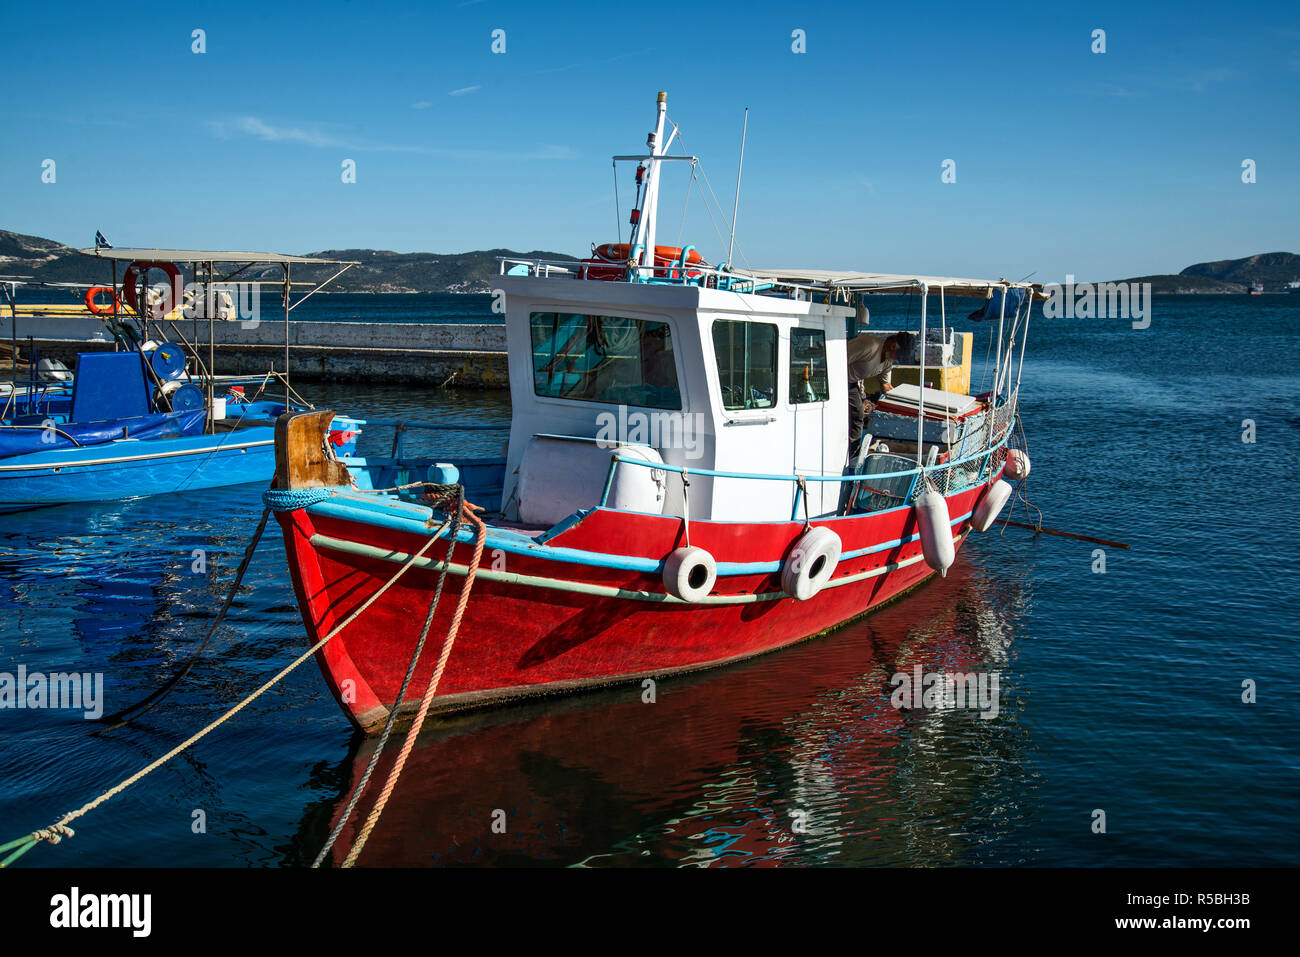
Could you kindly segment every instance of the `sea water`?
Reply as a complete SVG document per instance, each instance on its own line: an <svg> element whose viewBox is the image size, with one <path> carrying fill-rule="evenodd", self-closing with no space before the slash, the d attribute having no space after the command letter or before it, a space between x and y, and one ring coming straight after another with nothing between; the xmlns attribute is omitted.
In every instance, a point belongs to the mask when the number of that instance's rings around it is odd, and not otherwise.
<svg viewBox="0 0 1300 957"><path fill-rule="evenodd" d="M1048 320L1035 312L1021 404L1033 469L1013 518L1131 545L1129 550L1007 528L969 537L949 575L835 633L726 669L657 683L652 699L640 684L431 721L362 859L365 864L452 865L1290 865L1300 864L1292 823L1299 790L1294 602L1300 553L1291 508L1300 460L1300 296L1156 297L1148 329L1119 320ZM0 518L0 672L101 674L107 712L142 698L188 659L210 624L260 514L260 485L21 513ZM374 745L354 735L311 661L181 756L76 823L76 838L34 849L20 865L304 865L314 858ZM80 710L0 707L0 842L48 824L143 766L243 698L306 647L281 543L272 524L212 645L167 700L129 726L95 737ZM508 423L508 395L391 386L299 383L313 401L348 413L486 424ZM333 296L302 318L491 322L490 296ZM951 674L996 679L996 714L942 690ZM873 328L917 327L917 305L899 296L872 306ZM448 453L500 451L500 435L477 434L450 441ZM981 383L987 327L953 318L956 329L976 329L975 384ZM931 699L902 696L902 680L934 689ZM362 442L388 443L377 429Z"/></svg>

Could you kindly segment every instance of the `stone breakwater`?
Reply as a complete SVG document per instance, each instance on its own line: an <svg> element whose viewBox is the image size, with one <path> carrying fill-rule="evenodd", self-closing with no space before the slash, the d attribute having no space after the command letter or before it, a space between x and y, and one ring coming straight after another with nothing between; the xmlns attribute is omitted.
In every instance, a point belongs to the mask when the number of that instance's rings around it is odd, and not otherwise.
<svg viewBox="0 0 1300 957"><path fill-rule="evenodd" d="M310 381L408 382L414 384L468 388L495 389L508 387L505 328L500 324L291 321L288 328L289 366L292 378ZM286 330L283 321L264 319L255 325L230 320L213 323L213 370L220 375L259 374L284 368ZM26 356L29 340L42 357L57 358L71 366L78 352L111 351L114 344L96 318L24 316L20 310L16 331L19 354ZM198 346L203 363L208 363L208 322L185 320L175 325L186 340ZM166 322L159 328L151 323L150 334L156 340L181 341ZM0 341L10 342L12 322L7 316L0 318Z"/></svg>

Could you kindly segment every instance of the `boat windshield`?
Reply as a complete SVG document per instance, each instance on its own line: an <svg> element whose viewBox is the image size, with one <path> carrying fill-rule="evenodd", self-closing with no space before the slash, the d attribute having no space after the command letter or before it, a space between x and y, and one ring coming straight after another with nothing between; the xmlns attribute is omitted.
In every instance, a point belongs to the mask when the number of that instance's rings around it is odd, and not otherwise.
<svg viewBox="0 0 1300 957"><path fill-rule="evenodd" d="M653 408L678 410L682 407L669 324L623 317L545 312L533 312L530 318L535 390L539 396Z"/></svg>

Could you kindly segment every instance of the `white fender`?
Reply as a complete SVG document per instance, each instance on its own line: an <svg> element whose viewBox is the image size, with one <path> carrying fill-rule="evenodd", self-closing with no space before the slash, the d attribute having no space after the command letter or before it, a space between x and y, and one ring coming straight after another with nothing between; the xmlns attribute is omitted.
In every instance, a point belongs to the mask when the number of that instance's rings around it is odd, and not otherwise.
<svg viewBox="0 0 1300 957"><path fill-rule="evenodd" d="M1005 480L999 479L987 490L974 509L970 523L971 528L979 532L984 532L994 523L1013 493L1013 487Z"/></svg>
<svg viewBox="0 0 1300 957"><path fill-rule="evenodd" d="M827 527L814 527L808 529L797 539L781 569L780 577L783 590L789 595L799 600L807 600L819 592L830 579L840 559L842 544L838 535Z"/></svg>
<svg viewBox="0 0 1300 957"><path fill-rule="evenodd" d="M667 591L675 597L687 602L698 602L709 595L715 585L717 574L716 562L708 550L693 546L685 546L675 550L666 558L662 574L663 583Z"/></svg>
<svg viewBox="0 0 1300 957"><path fill-rule="evenodd" d="M1020 449L1009 449L1007 455L1003 476L1013 481L1018 481L1028 477L1030 470L1030 461L1027 453Z"/></svg>
<svg viewBox="0 0 1300 957"><path fill-rule="evenodd" d="M914 505L925 562L943 576L956 559L949 512L945 498L933 489L929 489L917 499Z"/></svg>

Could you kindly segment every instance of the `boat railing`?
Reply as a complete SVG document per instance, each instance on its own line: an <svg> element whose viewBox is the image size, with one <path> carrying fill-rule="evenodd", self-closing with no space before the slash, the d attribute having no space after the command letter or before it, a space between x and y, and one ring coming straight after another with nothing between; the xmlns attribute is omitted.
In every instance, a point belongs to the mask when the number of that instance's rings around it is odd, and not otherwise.
<svg viewBox="0 0 1300 957"><path fill-rule="evenodd" d="M407 433L413 430L456 432L509 432L511 428L510 424L494 425L487 425L435 422L426 422L392 419L361 418L349 417L366 431L377 427L390 427L395 431L390 457L399 460L403 454L403 444Z"/></svg>
<svg viewBox="0 0 1300 957"><path fill-rule="evenodd" d="M685 486L690 476L793 483L794 488L791 522L797 519L808 482L864 483L911 476L911 483L906 495L899 496L902 503L910 502L928 485L946 496L954 491L974 486L985 480L996 455L1007 445L1011 434L1009 430L992 445L970 455L951 461L919 466L911 469L880 473L815 475L753 473L693 468L646 460L639 457L612 455L599 506L606 508L617 469L620 465L627 464L659 471L674 472L681 476Z"/></svg>
<svg viewBox="0 0 1300 957"><path fill-rule="evenodd" d="M612 262L564 261L499 257L501 275L526 276L536 278L550 278L589 279L591 270L605 272L622 269L628 276L628 281L647 284L704 286L735 292L756 293L775 288L776 284L733 273L725 267L699 263L674 262L668 265L655 265L653 277L637 275L638 269L651 267L630 267L622 263Z"/></svg>

